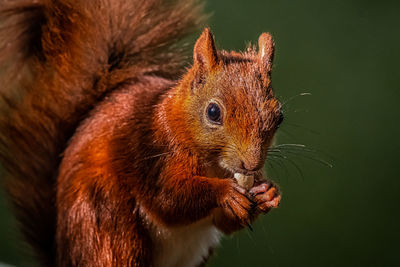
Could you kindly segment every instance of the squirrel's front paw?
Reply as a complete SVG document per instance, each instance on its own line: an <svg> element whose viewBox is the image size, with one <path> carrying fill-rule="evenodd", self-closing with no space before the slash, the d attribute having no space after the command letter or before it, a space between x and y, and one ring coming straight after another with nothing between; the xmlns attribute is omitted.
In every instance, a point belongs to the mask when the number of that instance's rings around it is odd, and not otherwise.
<svg viewBox="0 0 400 267"><path fill-rule="evenodd" d="M219 202L219 208L215 211L214 216L214 224L222 231L226 234L229 234L233 232L241 229L247 226L250 226L253 216L254 203L249 196L245 189L241 187L236 183L232 181L228 181L227 189L225 193Z"/></svg>
<svg viewBox="0 0 400 267"><path fill-rule="evenodd" d="M281 198L280 193L279 195L279 190L272 184L269 182L265 181L251 188L249 192L253 199L256 205L256 213L267 213L271 208L275 208L279 205Z"/></svg>

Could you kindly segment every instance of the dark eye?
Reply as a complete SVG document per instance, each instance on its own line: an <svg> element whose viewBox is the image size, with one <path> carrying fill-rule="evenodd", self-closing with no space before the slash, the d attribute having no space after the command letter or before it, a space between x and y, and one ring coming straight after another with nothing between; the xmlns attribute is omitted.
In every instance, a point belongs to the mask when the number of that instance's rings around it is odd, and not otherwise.
<svg viewBox="0 0 400 267"><path fill-rule="evenodd" d="M277 123L278 128L280 126L284 119L284 116L282 112L280 112L279 115Z"/></svg>
<svg viewBox="0 0 400 267"><path fill-rule="evenodd" d="M221 124L221 112L220 107L216 104L211 102L207 108L207 118L213 123L217 124Z"/></svg>

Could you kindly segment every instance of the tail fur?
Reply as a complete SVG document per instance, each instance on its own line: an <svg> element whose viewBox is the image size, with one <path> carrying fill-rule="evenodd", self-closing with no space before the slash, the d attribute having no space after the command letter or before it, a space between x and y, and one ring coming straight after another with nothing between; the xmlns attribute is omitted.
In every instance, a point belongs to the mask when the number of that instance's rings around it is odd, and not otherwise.
<svg viewBox="0 0 400 267"><path fill-rule="evenodd" d="M0 159L2 163L4 181L23 233L43 264L50 266L55 265L55 250L54 237L56 224L55 187L58 167L64 149L79 123L87 114L105 95L125 82L132 81L145 74L151 74L169 78L176 78L182 71L186 59L181 40L203 23L202 6L197 0L16 0L0 0Z"/></svg>

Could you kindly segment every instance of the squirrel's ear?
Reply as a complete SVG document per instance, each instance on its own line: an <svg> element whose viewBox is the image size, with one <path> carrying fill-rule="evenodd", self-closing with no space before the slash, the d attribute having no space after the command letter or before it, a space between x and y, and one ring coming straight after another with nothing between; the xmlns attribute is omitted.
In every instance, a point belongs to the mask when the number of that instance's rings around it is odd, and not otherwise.
<svg viewBox="0 0 400 267"><path fill-rule="evenodd" d="M267 84L265 85L269 86L273 60L274 54L274 42L272 36L268 33L262 33L259 38L258 43L259 47L259 51L258 55L261 68L262 77Z"/></svg>
<svg viewBox="0 0 400 267"><path fill-rule="evenodd" d="M193 62L195 67L197 67L200 75L203 75L209 72L217 66L219 61L218 59L217 52L212 34L208 28L205 28L203 32L196 42L194 47Z"/></svg>

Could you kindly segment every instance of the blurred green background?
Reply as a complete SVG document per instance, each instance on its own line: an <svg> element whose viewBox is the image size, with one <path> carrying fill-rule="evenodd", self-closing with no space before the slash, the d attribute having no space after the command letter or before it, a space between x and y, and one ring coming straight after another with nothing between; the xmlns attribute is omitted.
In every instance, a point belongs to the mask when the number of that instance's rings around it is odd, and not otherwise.
<svg viewBox="0 0 400 267"><path fill-rule="evenodd" d="M284 195L281 206L255 223L253 232L245 230L231 237L225 238L209 265L213 267L226 266L400 266L400 194L399 163L400 133L399 107L400 95L400 1L332 0L312 0L298 1L280 0L244 1L236 0L214 1L208 0L207 10L213 12L210 24L218 47L226 49L244 49L248 41L256 42L260 32L272 32L276 43L276 54L273 75L273 85L280 100L285 103L285 120L278 134L277 144L304 144L306 148L293 146L282 154L288 159L274 159L268 163L268 175L279 184ZM5 199L0 200L0 261L23 266L27 264L25 258L18 252L17 233L12 216L7 212ZM326 161L332 164L332 169L320 161Z"/></svg>

